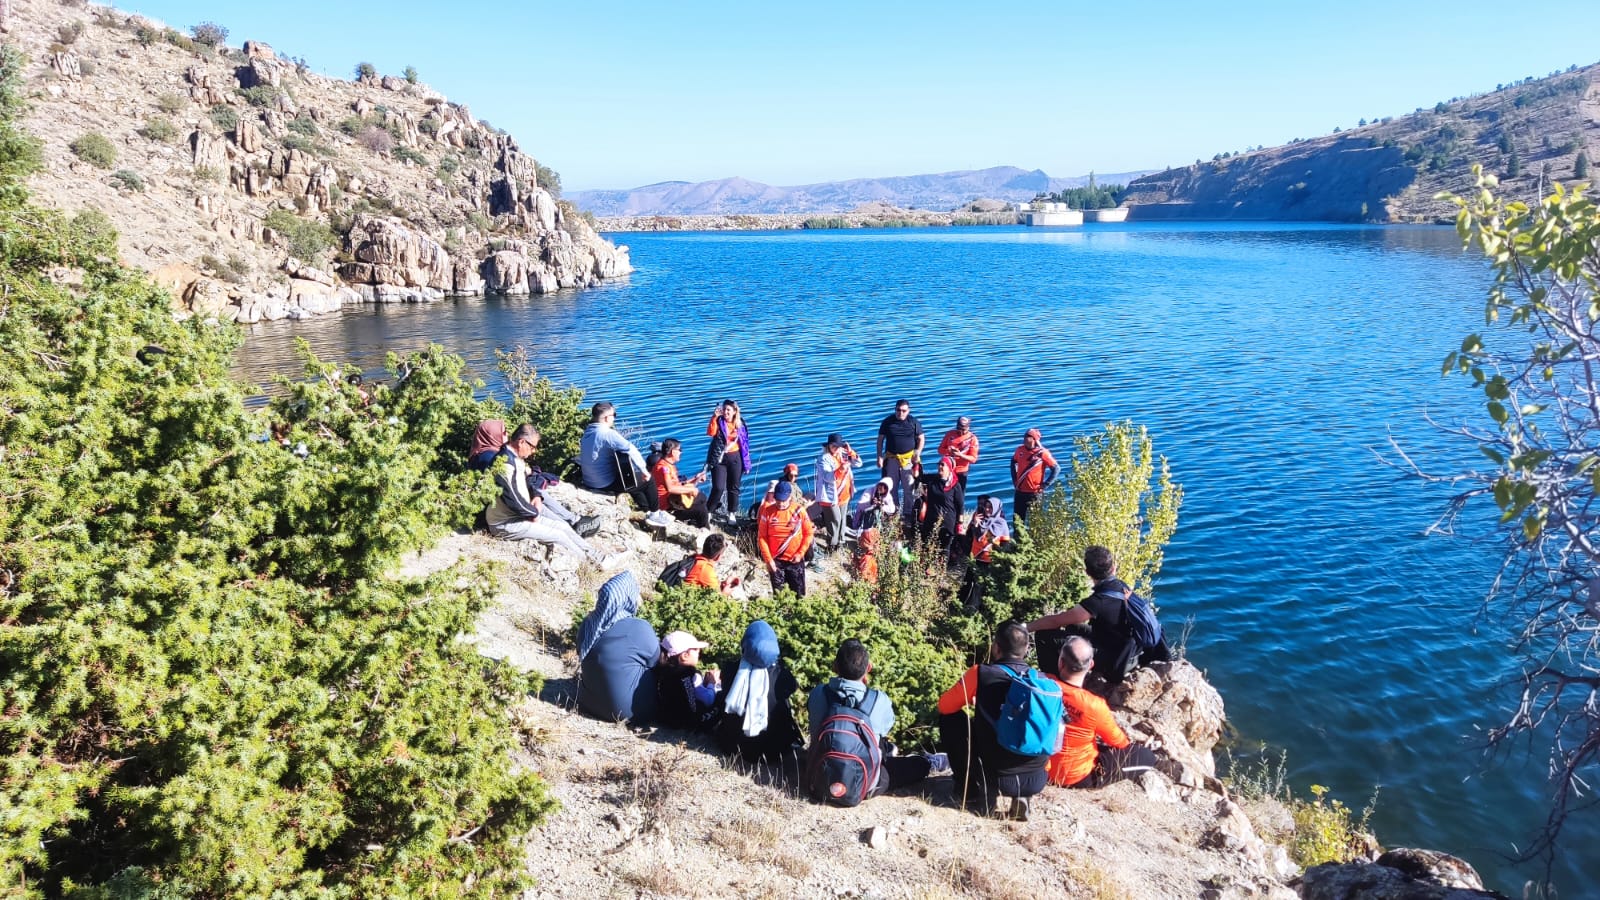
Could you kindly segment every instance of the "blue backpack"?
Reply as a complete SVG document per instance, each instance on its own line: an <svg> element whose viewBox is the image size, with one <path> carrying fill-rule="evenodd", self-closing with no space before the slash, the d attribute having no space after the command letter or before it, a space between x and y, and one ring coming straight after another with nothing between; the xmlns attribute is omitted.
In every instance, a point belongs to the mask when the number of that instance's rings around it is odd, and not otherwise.
<svg viewBox="0 0 1600 900"><path fill-rule="evenodd" d="M998 717L984 716L994 728L998 745L1009 751L1024 756L1052 755L1061 748L1065 709L1060 685L1031 667L1022 675L1008 666L996 665L1011 682Z"/></svg>
<svg viewBox="0 0 1600 900"><path fill-rule="evenodd" d="M854 807L867 799L877 785L882 765L882 750L868 718L875 705L877 690L868 690L861 706L856 706L844 698L830 692L827 713L809 752L806 779L809 792L816 801L844 807Z"/></svg>
<svg viewBox="0 0 1600 900"><path fill-rule="evenodd" d="M1141 651L1152 648L1163 642L1164 631L1152 607L1147 599L1129 589L1121 597L1125 612L1123 623L1130 636L1137 642Z"/></svg>

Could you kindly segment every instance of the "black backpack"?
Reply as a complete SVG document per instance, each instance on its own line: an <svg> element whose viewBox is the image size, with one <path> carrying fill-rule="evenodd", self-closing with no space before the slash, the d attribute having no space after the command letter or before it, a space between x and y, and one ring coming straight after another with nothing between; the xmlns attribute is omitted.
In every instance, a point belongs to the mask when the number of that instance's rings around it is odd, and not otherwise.
<svg viewBox="0 0 1600 900"><path fill-rule="evenodd" d="M1164 639L1164 631L1151 605L1147 599L1127 588L1119 599L1125 607L1121 625L1141 651L1148 650L1162 643ZM1105 596L1116 596L1109 593Z"/></svg>
<svg viewBox="0 0 1600 900"><path fill-rule="evenodd" d="M805 783L812 797L818 802L845 807L857 806L871 795L878 783L882 766L882 752L879 741L869 722L870 711L875 707L877 692L869 689L860 707L832 692L828 692L828 706L816 738L809 751Z"/></svg>
<svg viewBox="0 0 1600 900"><path fill-rule="evenodd" d="M658 582L667 589L681 586L692 568L697 557L692 554L665 567L658 577Z"/></svg>

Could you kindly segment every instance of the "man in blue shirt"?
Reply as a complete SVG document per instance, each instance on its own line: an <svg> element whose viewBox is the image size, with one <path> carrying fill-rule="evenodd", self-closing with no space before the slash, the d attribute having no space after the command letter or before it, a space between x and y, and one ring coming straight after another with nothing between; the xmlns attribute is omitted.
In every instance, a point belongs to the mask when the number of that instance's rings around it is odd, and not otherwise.
<svg viewBox="0 0 1600 900"><path fill-rule="evenodd" d="M657 493L644 458L634 444L619 433L614 426L616 416L614 404L600 401L591 408L591 422L580 437L579 460L583 486L592 490L613 493L628 493L638 508L651 512L658 510ZM622 475L622 465L631 465L633 486L624 485Z"/></svg>

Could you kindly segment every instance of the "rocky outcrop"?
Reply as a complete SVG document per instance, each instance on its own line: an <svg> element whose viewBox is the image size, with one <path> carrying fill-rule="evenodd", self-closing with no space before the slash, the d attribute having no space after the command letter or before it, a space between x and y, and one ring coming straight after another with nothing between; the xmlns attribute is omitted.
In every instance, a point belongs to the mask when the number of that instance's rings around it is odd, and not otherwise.
<svg viewBox="0 0 1600 900"><path fill-rule="evenodd" d="M1388 851L1372 862L1360 860L1341 864L1329 863L1313 867L1292 883L1302 900L1508 900L1502 893L1485 890L1477 872L1463 860L1437 851L1404 848Z"/></svg>
<svg viewBox="0 0 1600 900"><path fill-rule="evenodd" d="M166 25L112 9L34 0L7 0L19 5L10 37L28 57L29 129L40 137L47 163L30 186L40 200L73 209L84 204L84 167L67 146L85 131L103 134L118 148L117 165L139 176L145 189L98 192L93 202L120 231L125 260L149 271L177 263L200 273L173 288L179 314L253 322L321 313L349 303L430 300L452 292L482 294L490 273L499 291L529 293L583 287L630 272L626 248L613 246L539 181L549 175L512 137L474 119L470 109L404 77L378 76L356 83L318 75L256 40L241 47L192 47L184 40L149 39L171 33ZM291 248L333 279L333 283L292 276L285 263ZM489 245L491 237L515 243L514 258ZM63 26L81 33L65 48L55 38ZM263 226L269 216L283 221L277 230ZM318 226L332 227L331 243Z"/></svg>

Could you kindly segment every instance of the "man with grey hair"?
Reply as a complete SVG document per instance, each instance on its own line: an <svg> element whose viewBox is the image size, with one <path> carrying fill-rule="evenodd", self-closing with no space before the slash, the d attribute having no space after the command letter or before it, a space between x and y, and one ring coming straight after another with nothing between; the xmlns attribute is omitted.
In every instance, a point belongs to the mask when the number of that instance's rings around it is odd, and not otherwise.
<svg viewBox="0 0 1600 900"><path fill-rule="evenodd" d="M1084 680L1095 664L1095 648L1082 636L1070 636L1061 645L1058 662L1060 677L1050 676L1061 685L1066 718L1061 747L1050 759L1047 768L1050 782L1061 786L1098 788L1154 767L1156 762L1153 752L1142 744L1133 743L1114 719L1104 699L1083 688Z"/></svg>

